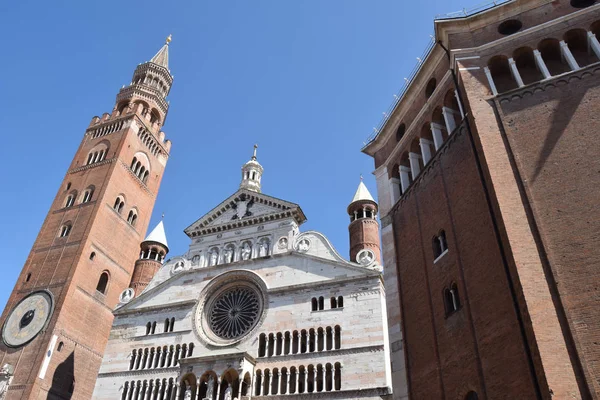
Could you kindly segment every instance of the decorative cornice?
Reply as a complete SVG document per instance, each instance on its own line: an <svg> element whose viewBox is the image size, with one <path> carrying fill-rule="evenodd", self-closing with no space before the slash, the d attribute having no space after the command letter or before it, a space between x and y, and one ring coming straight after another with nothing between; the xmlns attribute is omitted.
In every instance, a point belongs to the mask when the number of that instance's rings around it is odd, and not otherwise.
<svg viewBox="0 0 600 400"><path fill-rule="evenodd" d="M293 398L296 399L323 399L327 400L334 399L351 399L374 398L388 395L392 393L391 388L385 387L377 387L377 388L330 391L316 392L310 393L274 395L258 396L252 396L252 399L281 400Z"/></svg>
<svg viewBox="0 0 600 400"><path fill-rule="evenodd" d="M177 336L179 335L191 333L192 332L191 328L186 330L182 330L171 332L166 332L158 333L150 335L146 335L136 336L128 338L122 338L120 339L124 342L134 342L151 339L154 339L162 337Z"/></svg>
<svg viewBox="0 0 600 400"><path fill-rule="evenodd" d="M188 307L192 307L196 305L197 300L188 300L174 303L164 304L147 307L140 309L120 310L118 309L114 311L115 316L133 315L140 314L146 314L149 312L158 311L162 312L168 310L174 310L183 309Z"/></svg>
<svg viewBox="0 0 600 400"><path fill-rule="evenodd" d="M278 364L279 362L290 361L298 362L298 360L306 360L305 364L309 364L318 363L318 359L343 356L355 354L373 353L386 350L383 344L380 345L374 345L357 347L345 349L329 350L325 351L301 353L266 357L260 357L256 359L256 368L261 369L268 368L270 364ZM299 331L302 329L294 329ZM309 328L302 328L308 330Z"/></svg>
<svg viewBox="0 0 600 400"><path fill-rule="evenodd" d="M117 101L119 101L136 97L148 100L155 102L165 115L168 111L169 106L166 100L162 96L159 91L153 88L146 85L138 84L134 84L120 90L117 96Z"/></svg>
<svg viewBox="0 0 600 400"><path fill-rule="evenodd" d="M129 370L125 371L109 372L99 373L97 377L133 377L135 376L140 377L151 376L154 378L163 378L163 376L158 377L157 374L167 373L170 374L175 373L179 374L180 366L174 366L172 367L167 367L150 369L138 370ZM167 377L175 377L171 375Z"/></svg>
<svg viewBox="0 0 600 400"><path fill-rule="evenodd" d="M578 81L592 76L600 72L600 61L574 71L570 71L544 80L529 84L520 88L514 89L504 93L497 95L494 99L500 104L508 103L514 100L520 100L528 96L532 96L540 92L556 89L568 84L573 81Z"/></svg>
<svg viewBox="0 0 600 400"><path fill-rule="evenodd" d="M105 159L105 160L87 165L70 170L66 173L71 174L76 173L82 171L93 168L103 165L112 163L116 161L118 157L114 157L110 159Z"/></svg>

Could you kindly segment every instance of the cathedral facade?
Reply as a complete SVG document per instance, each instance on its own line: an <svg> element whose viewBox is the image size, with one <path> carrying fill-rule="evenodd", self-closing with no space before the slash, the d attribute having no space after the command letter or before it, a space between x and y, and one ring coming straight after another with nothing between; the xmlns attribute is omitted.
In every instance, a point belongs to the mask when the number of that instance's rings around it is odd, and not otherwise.
<svg viewBox="0 0 600 400"><path fill-rule="evenodd" d="M161 222L141 245L141 252L130 287L122 293L93 395L94 399L146 400L150 399L221 400L263 398L379 399L391 393L384 289L379 260L377 205L362 182L349 206L351 261L344 259L321 233L313 231L301 232L299 227L307 219L299 205L260 193L263 167L256 160L256 148L253 158L242 167L242 180L239 190L184 230L191 241L187 253L164 260L168 245Z"/></svg>

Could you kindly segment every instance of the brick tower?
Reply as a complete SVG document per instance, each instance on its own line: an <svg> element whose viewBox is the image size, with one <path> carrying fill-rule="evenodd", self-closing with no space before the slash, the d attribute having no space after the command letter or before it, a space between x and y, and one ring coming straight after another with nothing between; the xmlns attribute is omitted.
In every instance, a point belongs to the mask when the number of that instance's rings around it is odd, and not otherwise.
<svg viewBox="0 0 600 400"><path fill-rule="evenodd" d="M379 224L377 220L378 205L373 198L361 179L361 181L355 194L347 209L351 222L349 226L350 246L350 260L364 264L369 264L375 260L380 264L380 251Z"/></svg>
<svg viewBox="0 0 600 400"><path fill-rule="evenodd" d="M162 265L165 256L168 252L168 246L164 229L163 221L161 221L152 231L144 241L140 245L141 250L139 259L136 261L130 287L134 290L133 294L136 295L140 294L150 282L158 270Z"/></svg>
<svg viewBox="0 0 600 400"><path fill-rule="evenodd" d="M8 399L90 399L113 319L112 310L118 302L119 295L130 283L140 244L145 234L169 154L171 144L161 130L168 111L167 97L173 80L168 68L168 52L169 38L152 60L136 67L131 84L119 90L113 111L92 119L54 200L1 317L2 337L0 344L0 389L5 383L10 385L2 397Z"/></svg>

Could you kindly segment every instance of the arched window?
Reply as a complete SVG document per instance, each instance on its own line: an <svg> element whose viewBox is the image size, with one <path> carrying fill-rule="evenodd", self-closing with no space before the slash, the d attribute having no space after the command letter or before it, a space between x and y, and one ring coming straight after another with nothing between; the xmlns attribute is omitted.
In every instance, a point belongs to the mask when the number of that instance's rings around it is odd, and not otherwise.
<svg viewBox="0 0 600 400"><path fill-rule="evenodd" d="M292 335L292 350L291 348L292 354L297 354L299 351L299 335L298 331L294 331Z"/></svg>
<svg viewBox="0 0 600 400"><path fill-rule="evenodd" d="M338 296L337 303L338 308L343 308L344 306L343 296Z"/></svg>
<svg viewBox="0 0 600 400"><path fill-rule="evenodd" d="M451 287L444 290L444 302L445 306L446 316L448 316L458 311L460 307L460 300L457 287L455 283L450 286Z"/></svg>
<svg viewBox="0 0 600 400"><path fill-rule="evenodd" d="M286 331L284 335L284 343L283 354L287 355L290 354L291 348L291 333L288 331Z"/></svg>
<svg viewBox="0 0 600 400"><path fill-rule="evenodd" d="M477 393L473 391L469 391L465 397L465 400L478 400L478 397Z"/></svg>
<svg viewBox="0 0 600 400"><path fill-rule="evenodd" d="M105 159L109 149L110 142L105 140L93 147L88 154L86 161L86 165L96 163L104 160Z"/></svg>
<svg viewBox="0 0 600 400"><path fill-rule="evenodd" d="M324 310L324 298L325 297L321 296L319 298L319 310Z"/></svg>
<svg viewBox="0 0 600 400"><path fill-rule="evenodd" d="M306 330L302 330L301 332L300 343L300 352L302 353L306 353L307 351L307 339L308 339Z"/></svg>
<svg viewBox="0 0 600 400"><path fill-rule="evenodd" d="M89 258L92 262L95 259L96 255L96 253L95 252L91 252Z"/></svg>
<svg viewBox="0 0 600 400"><path fill-rule="evenodd" d="M61 226L61 228L59 232L59 237L65 237L69 235L72 227L71 223L68 222Z"/></svg>
<svg viewBox="0 0 600 400"><path fill-rule="evenodd" d="M156 326L156 322L154 322L152 323L151 334L155 334Z"/></svg>
<svg viewBox="0 0 600 400"><path fill-rule="evenodd" d="M435 78L431 78L427 84L425 91L426 98L428 99L434 92L437 86L437 82Z"/></svg>
<svg viewBox="0 0 600 400"><path fill-rule="evenodd" d="M335 390L341 390L341 372L342 368L340 363L335 363L335 375L334 373L335 379L334 386Z"/></svg>
<svg viewBox="0 0 600 400"><path fill-rule="evenodd" d="M164 323L164 328L163 332L169 332L169 330L170 322L168 318L167 318Z"/></svg>
<svg viewBox="0 0 600 400"><path fill-rule="evenodd" d="M134 155L130 168L134 175L144 183L147 181L151 168L150 167L150 162L147 156L143 152L139 152Z"/></svg>
<svg viewBox="0 0 600 400"><path fill-rule="evenodd" d="M341 348L341 328L339 325L334 327L334 347L336 350Z"/></svg>
<svg viewBox="0 0 600 400"><path fill-rule="evenodd" d="M401 123L398 127L396 131L396 142L399 142L403 137L405 133L406 129L406 125L403 123Z"/></svg>
<svg viewBox="0 0 600 400"><path fill-rule="evenodd" d="M273 333L270 333L268 336L267 352L267 356L270 357L274 355L275 341L275 337Z"/></svg>
<svg viewBox="0 0 600 400"><path fill-rule="evenodd" d="M137 214L135 210L130 210L130 211L128 215L127 221L130 225L135 226L137 221Z"/></svg>
<svg viewBox="0 0 600 400"><path fill-rule="evenodd" d="M258 355L259 357L263 357L265 356L266 342L266 336L263 332L259 337L259 342Z"/></svg>
<svg viewBox="0 0 600 400"><path fill-rule="evenodd" d="M106 294L109 280L109 275L106 271L101 274L96 289L96 291L102 293L102 294Z"/></svg>
<svg viewBox="0 0 600 400"><path fill-rule="evenodd" d="M90 201L91 201L94 192L94 188L93 186L89 186L84 192L81 203L86 203Z"/></svg>
<svg viewBox="0 0 600 400"><path fill-rule="evenodd" d="M337 301L336 297L331 297L330 302L330 308L332 309L336 309L337 307Z"/></svg>
<svg viewBox="0 0 600 400"><path fill-rule="evenodd" d="M432 239L432 243L434 258L434 260L436 260L443 255L448 251L446 238L445 231L441 230L439 234Z"/></svg>
<svg viewBox="0 0 600 400"><path fill-rule="evenodd" d="M170 321L170 332L173 332L174 328L174 325L175 319L173 316Z"/></svg>
<svg viewBox="0 0 600 400"><path fill-rule="evenodd" d="M262 382L262 372L261 370L257 370L255 374L255 396L260 396L261 392Z"/></svg>
<svg viewBox="0 0 600 400"><path fill-rule="evenodd" d="M318 302L317 298L313 297L311 301L312 307L312 311L317 311L318 309Z"/></svg>
<svg viewBox="0 0 600 400"><path fill-rule="evenodd" d="M151 331L151 324L149 321L146 326L146 333L144 334L149 335Z"/></svg>
<svg viewBox="0 0 600 400"><path fill-rule="evenodd" d="M333 331L331 327L327 327L326 330L326 350L332 350L333 348Z"/></svg>
<svg viewBox="0 0 600 400"><path fill-rule="evenodd" d="M31 278L31 273L27 273L25 280L25 282L29 282Z"/></svg>
<svg viewBox="0 0 600 400"><path fill-rule="evenodd" d="M112 208L120 214L121 214L125 204L124 197L121 195L119 195L116 199L114 204Z"/></svg>
<svg viewBox="0 0 600 400"><path fill-rule="evenodd" d="M61 343L60 341L57 347L57 351L60 352L61 352L64 347L64 342L61 341Z"/></svg>
<svg viewBox="0 0 600 400"><path fill-rule="evenodd" d="M65 206L66 208L70 207L74 205L75 199L77 195L77 193L78 192L74 191L67 196L67 198L65 202Z"/></svg>
<svg viewBox="0 0 600 400"><path fill-rule="evenodd" d="M316 337L315 330L311 328L308 333L308 351L311 352L315 352L316 350Z"/></svg>

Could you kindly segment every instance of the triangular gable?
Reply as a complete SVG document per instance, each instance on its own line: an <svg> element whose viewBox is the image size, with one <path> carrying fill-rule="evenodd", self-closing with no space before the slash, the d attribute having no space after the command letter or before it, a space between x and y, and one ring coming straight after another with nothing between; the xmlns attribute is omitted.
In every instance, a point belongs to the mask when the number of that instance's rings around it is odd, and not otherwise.
<svg viewBox="0 0 600 400"><path fill-rule="evenodd" d="M244 189L241 189L226 199L183 231L190 237L194 237L225 230L234 229L243 226L257 224L278 219L293 217L300 226L306 219L305 215L297 204L278 199L274 197Z"/></svg>

